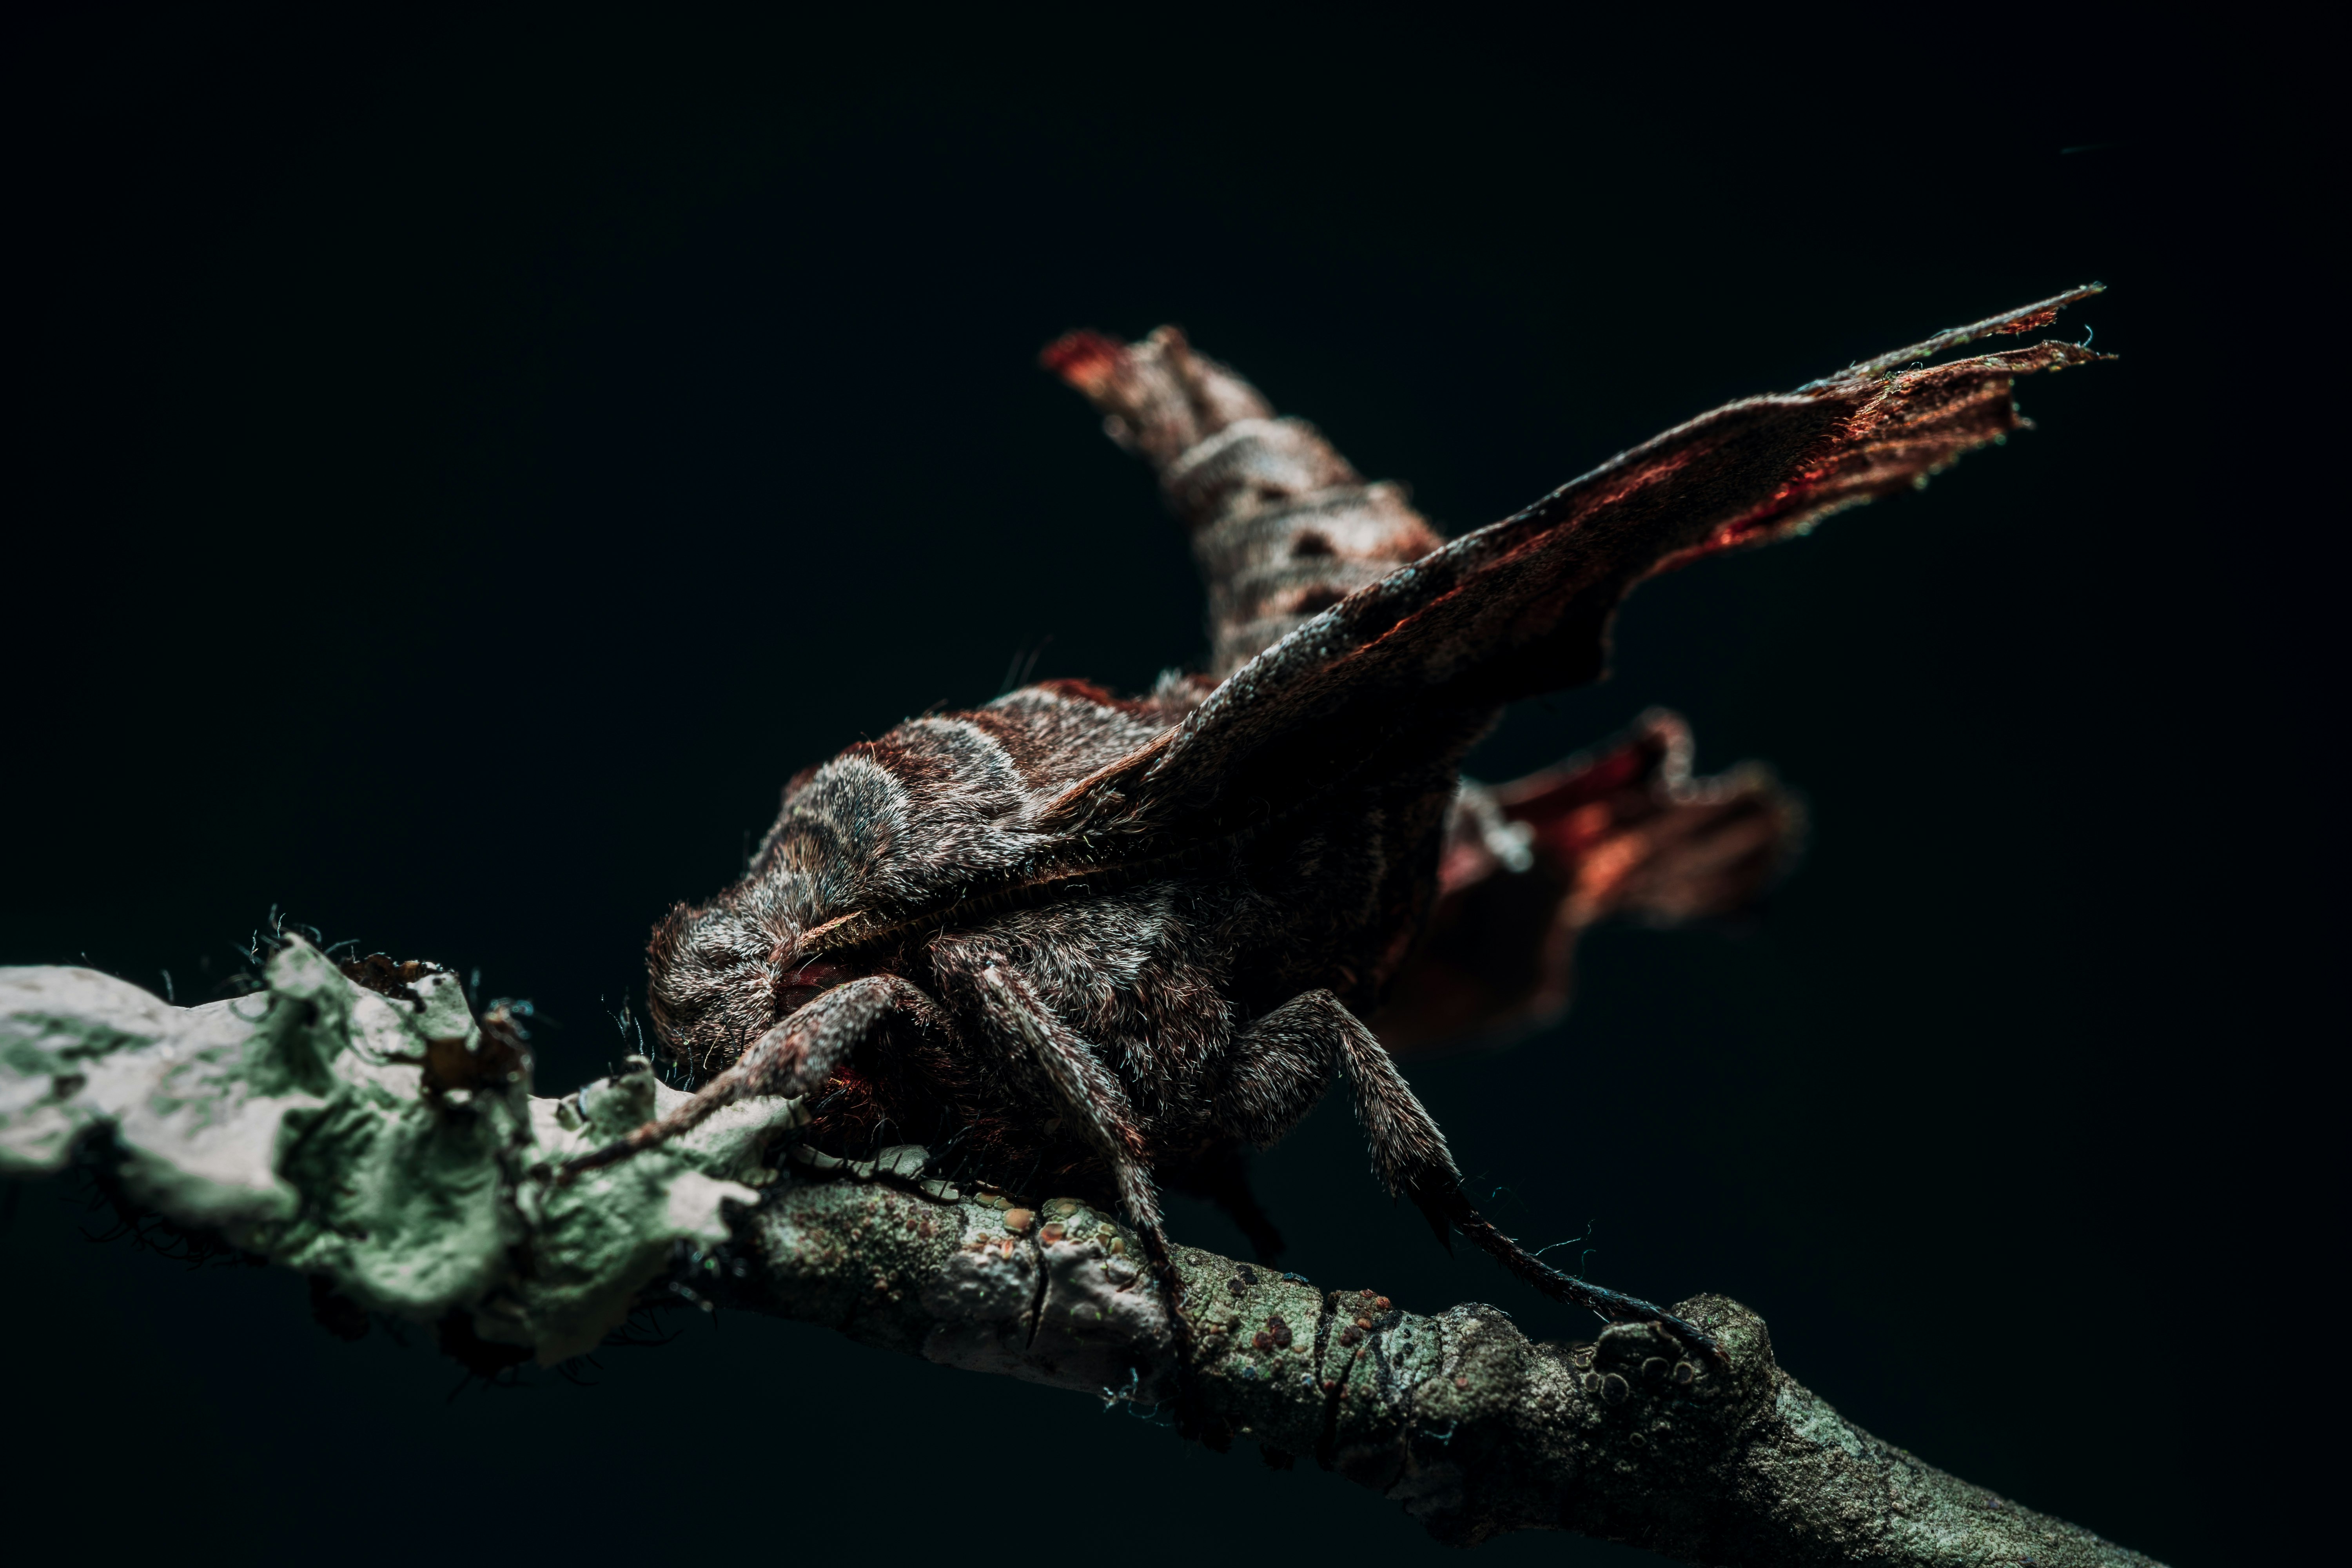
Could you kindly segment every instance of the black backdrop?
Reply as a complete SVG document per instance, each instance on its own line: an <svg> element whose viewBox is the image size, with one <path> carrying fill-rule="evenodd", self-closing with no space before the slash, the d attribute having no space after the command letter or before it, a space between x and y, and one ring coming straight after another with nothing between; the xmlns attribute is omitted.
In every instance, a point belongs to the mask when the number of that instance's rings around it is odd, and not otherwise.
<svg viewBox="0 0 2352 1568"><path fill-rule="evenodd" d="M2310 1290L2341 1229L2318 1142L2323 811L2312 804L2320 514L2248 497L2229 459L2280 416L2227 298L2290 239L2274 143L2234 108L2224 40L2038 19L2033 40L1908 33L1696 38L1696 26L1535 36L1494 16L1438 31L1249 16L939 29L909 14L857 32L494 12L179 10L20 21L12 49L19 456L11 469L3 962L79 962L201 995L274 904L335 937L454 963L541 1006L541 1086L566 1088L613 1063L649 921L727 880L791 771L918 710L992 696L1013 655L1129 689L1202 651L1197 586L1146 478L1032 357L1059 330L1177 321L1454 531L1487 521L1673 421L2096 276L2116 288L2067 320L2121 361L2021 389L2040 430L1804 541L1651 584L1624 616L1611 681L1516 712L1475 763L1494 777L1553 760L1660 701L1694 719L1705 767L1766 756L1810 797L1813 848L1762 918L1738 931L1601 935L1570 1019L1510 1053L1412 1073L1504 1225L1541 1242L1589 1232L1592 1277L1665 1300L1714 1288L1763 1310L1785 1363L1865 1426L1966 1476L2179 1563L2251 1560L2293 1528L2310 1451L2294 1410L2330 1357ZM1134 1562L1210 1550L1437 1553L1391 1507L1330 1477L1209 1455L1081 1399L872 1353L815 1329L728 1316L567 1383L465 1393L424 1342L337 1343L307 1321L300 1281L263 1270L190 1272L118 1243L58 1184L7 1196L10 1490L95 1552L371 1562L411 1555L1026 1552L1044 1530ZM1418 1309L1485 1298L1540 1334L1589 1331L1379 1197L1342 1106L1328 1104L1258 1168L1297 1268L1327 1286L1375 1284ZM1634 1562L1629 1549L1527 1535L1486 1549L1496 1561ZM1222 1218L1179 1201L1180 1237L1238 1251Z"/></svg>

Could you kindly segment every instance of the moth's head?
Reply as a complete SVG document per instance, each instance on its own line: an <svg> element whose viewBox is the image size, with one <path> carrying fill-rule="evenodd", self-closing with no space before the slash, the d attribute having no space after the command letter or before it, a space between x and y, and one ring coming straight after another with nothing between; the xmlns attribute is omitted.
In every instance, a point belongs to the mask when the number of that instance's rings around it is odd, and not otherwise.
<svg viewBox="0 0 2352 1568"><path fill-rule="evenodd" d="M724 1068L775 1022L774 995L780 935L732 900L723 898L703 906L677 905L655 929L648 948L648 1007L664 1055L699 1079Z"/></svg>
<svg viewBox="0 0 2352 1568"><path fill-rule="evenodd" d="M871 797L892 788L888 777L870 763L836 764L804 770L785 787L782 814L753 856L744 880L704 905L677 905L655 929L648 948L648 1008L664 1055L700 1080L726 1068L752 1042L824 990L851 976L852 969L796 955L803 933L856 906L876 851Z"/></svg>
<svg viewBox="0 0 2352 1568"><path fill-rule="evenodd" d="M799 907L793 879L757 874L704 906L677 905L656 928L648 946L648 1008L664 1056L700 1080L731 1065L751 1043L819 994L853 975L851 968L795 956L803 927L792 911Z"/></svg>

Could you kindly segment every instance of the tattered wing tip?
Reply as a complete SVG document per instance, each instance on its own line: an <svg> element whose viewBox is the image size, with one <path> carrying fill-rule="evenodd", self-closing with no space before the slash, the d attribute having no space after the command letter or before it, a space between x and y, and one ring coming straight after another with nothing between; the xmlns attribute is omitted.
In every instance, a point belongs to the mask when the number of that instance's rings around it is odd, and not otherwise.
<svg viewBox="0 0 2352 1568"><path fill-rule="evenodd" d="M2107 286L2097 280L1963 327L1948 329L1920 342L1883 353L1798 389L1806 392L1848 378L1873 376L1990 336L2021 333L2052 325L2063 308L2105 291Z"/></svg>
<svg viewBox="0 0 2352 1568"><path fill-rule="evenodd" d="M1087 329L1066 333L1041 351L1039 363L1081 392L1089 395L1118 371L1128 355L1128 350L1113 339Z"/></svg>

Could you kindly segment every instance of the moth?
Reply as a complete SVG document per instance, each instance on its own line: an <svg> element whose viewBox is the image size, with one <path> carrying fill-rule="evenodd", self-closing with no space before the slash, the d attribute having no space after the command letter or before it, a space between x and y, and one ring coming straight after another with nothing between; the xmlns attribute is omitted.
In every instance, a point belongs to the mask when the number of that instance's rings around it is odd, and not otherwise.
<svg viewBox="0 0 2352 1568"><path fill-rule="evenodd" d="M1557 1271L1495 1228L1466 1197L1457 1163L1391 1050L1523 1026L1562 1006L1576 933L1612 912L1677 921L1750 899L1788 856L1798 814L1763 771L1693 778L1687 731L1664 713L1575 763L1496 790L1464 783L1460 760L1508 701L1597 679L1615 608L1641 580L1710 554L1789 537L1836 510L1899 490L2020 426L2014 380L2109 357L2059 340L1932 363L1973 341L2040 330L2094 285L1855 364L1790 393L1741 399L1665 432L1488 527L1444 542L1393 484L1366 482L1324 438L1167 327L1133 344L1076 332L1042 357L1102 413L1109 435L1151 465L1208 583L1213 647L1205 673L1171 672L1135 698L1072 679L1028 685L975 710L915 718L793 778L742 879L706 903L674 908L651 936L648 1005L663 1053L700 1085L682 1108L577 1163L593 1167L660 1142L745 1095L811 1096L819 1146L920 1142L1014 1192L1072 1191L1123 1207L1163 1282L1170 1279L1160 1184L1201 1190L1227 1205L1263 1252L1280 1242L1242 1181L1241 1152L1275 1143L1344 1078L1381 1183L1545 1294L1618 1321L1659 1321L1700 1348L1709 1337L1652 1303Z"/></svg>

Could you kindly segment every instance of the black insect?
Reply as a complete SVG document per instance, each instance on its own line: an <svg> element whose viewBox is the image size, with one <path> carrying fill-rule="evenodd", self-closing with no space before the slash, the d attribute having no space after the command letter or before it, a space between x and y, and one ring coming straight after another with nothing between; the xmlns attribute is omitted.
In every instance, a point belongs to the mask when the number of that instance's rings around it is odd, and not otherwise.
<svg viewBox="0 0 2352 1568"><path fill-rule="evenodd" d="M1457 763L1507 700L1596 679L1613 608L1640 579L1714 552L1783 537L1832 510L1895 491L2017 427L2012 379L2105 357L2058 341L1932 366L1924 362L1981 336L2038 329L2096 285L1853 366L1791 394L1741 400L1665 433L1492 526L1443 543L1392 485L1368 484L1307 424L1277 417L1252 387L1165 329L1129 347L1082 333L1052 346L1045 360L1104 411L1111 436L1147 458L1191 535L1212 595L1213 673L1168 676L1140 699L1065 680L1023 688L976 710L912 720L795 778L744 879L707 904L673 910L649 945L650 1007L666 1054L702 1081L688 1105L580 1163L599 1164L662 1141L744 1095L814 1095L820 1142L923 1142L1021 1191L1040 1182L1117 1199L1168 1278L1155 1180L1181 1182L1223 1199L1265 1249L1279 1243L1240 1183L1239 1150L1277 1141L1344 1075L1381 1181L1549 1296L1618 1320L1662 1320L1699 1345L1707 1336L1654 1305L1559 1273L1499 1233L1468 1202L1445 1141L1366 1020L1394 992L1403 1035L1493 1027L1558 1007L1575 931L1613 907L1674 917L1738 902L1771 874L1795 818L1764 776L1691 780L1680 726L1662 716L1585 764L1496 793L1463 785Z"/></svg>

